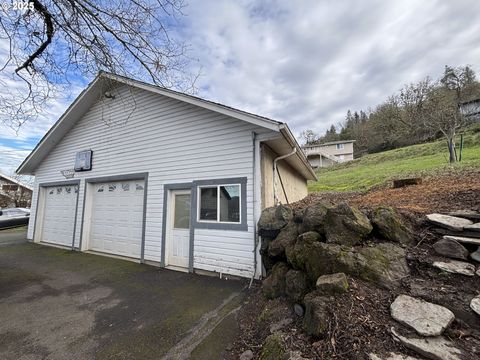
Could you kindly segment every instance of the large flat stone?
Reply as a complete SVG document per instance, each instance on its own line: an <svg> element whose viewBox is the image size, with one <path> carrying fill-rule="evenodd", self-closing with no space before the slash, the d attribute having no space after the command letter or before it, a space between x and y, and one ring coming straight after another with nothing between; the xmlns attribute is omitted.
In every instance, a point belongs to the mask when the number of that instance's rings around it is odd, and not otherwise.
<svg viewBox="0 0 480 360"><path fill-rule="evenodd" d="M470 307L471 307L473 311L479 315L480 315L480 294L472 299L470 303Z"/></svg>
<svg viewBox="0 0 480 360"><path fill-rule="evenodd" d="M384 356L381 357L381 356L371 353L368 355L370 360L420 360L417 358L406 355L390 352L388 355Z"/></svg>
<svg viewBox="0 0 480 360"><path fill-rule="evenodd" d="M479 232L480 232L480 221L479 223L471 224L473 225L468 225L464 226L464 229L468 231Z"/></svg>
<svg viewBox="0 0 480 360"><path fill-rule="evenodd" d="M479 245L480 247L480 238L475 238L462 236L458 236L444 235L443 238L449 240L453 240L461 243Z"/></svg>
<svg viewBox="0 0 480 360"><path fill-rule="evenodd" d="M433 214L429 214L426 216L429 221L434 224L454 231L463 231L464 227L468 225L472 225L474 223L470 220L467 219L435 213Z"/></svg>
<svg viewBox="0 0 480 360"><path fill-rule="evenodd" d="M401 335L392 328L391 331L394 337L400 341L404 346L429 359L436 360L463 360L463 351L457 348L453 342L447 340L441 336L425 338L408 338Z"/></svg>
<svg viewBox="0 0 480 360"><path fill-rule="evenodd" d="M447 262L442 262L438 261L433 263L433 266L441 270L451 273L460 274L468 276L474 276L475 272L475 266L469 263L460 261L451 260Z"/></svg>
<svg viewBox="0 0 480 360"><path fill-rule="evenodd" d="M458 236L474 238L480 238L480 232L468 231L465 230L461 232L454 231L443 228L437 227L436 227L432 229L435 233L442 235Z"/></svg>
<svg viewBox="0 0 480 360"><path fill-rule="evenodd" d="M439 254L447 257L456 259L467 260L469 253L467 249L461 244L455 240L442 238L433 245L434 250Z"/></svg>
<svg viewBox="0 0 480 360"><path fill-rule="evenodd" d="M460 217L472 220L480 220L480 213L477 212L472 210L458 210L448 213L448 215L458 217Z"/></svg>
<svg viewBox="0 0 480 360"><path fill-rule="evenodd" d="M441 335L446 328L450 325L455 318L455 316L451 311L444 307L431 303L406 295L399 295L391 305L390 310L391 316L397 321L404 325L409 326L415 330L419 334L425 336L436 336Z"/></svg>

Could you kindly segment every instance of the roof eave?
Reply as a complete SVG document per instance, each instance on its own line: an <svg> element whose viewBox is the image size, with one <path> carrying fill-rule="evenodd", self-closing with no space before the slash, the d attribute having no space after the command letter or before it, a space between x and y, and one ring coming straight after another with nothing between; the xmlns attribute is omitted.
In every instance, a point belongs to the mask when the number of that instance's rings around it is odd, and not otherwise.
<svg viewBox="0 0 480 360"><path fill-rule="evenodd" d="M311 166L302 149L293 135L287 124L284 123L278 126L282 134L292 147L296 149L296 154L300 160L301 160L310 176L307 180L312 180L317 181L318 179L315 172Z"/></svg>

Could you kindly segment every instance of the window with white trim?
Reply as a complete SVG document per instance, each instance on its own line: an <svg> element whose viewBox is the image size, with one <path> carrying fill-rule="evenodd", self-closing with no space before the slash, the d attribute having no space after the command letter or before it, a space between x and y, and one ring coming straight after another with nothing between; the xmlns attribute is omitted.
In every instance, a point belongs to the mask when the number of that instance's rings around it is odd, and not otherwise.
<svg viewBox="0 0 480 360"><path fill-rule="evenodd" d="M217 185L199 186L197 193L198 198L197 205L198 207L197 212L198 222L220 223L235 224L241 224L241 184L221 184Z"/></svg>
<svg viewBox="0 0 480 360"><path fill-rule="evenodd" d="M339 143L341 144L336 144L336 149L339 150L344 149L344 143Z"/></svg>

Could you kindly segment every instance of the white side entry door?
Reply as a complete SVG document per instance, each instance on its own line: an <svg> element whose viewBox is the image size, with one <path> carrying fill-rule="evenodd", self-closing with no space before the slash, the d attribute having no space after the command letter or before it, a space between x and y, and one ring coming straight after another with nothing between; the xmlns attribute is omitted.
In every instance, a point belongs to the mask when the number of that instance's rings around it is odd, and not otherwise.
<svg viewBox="0 0 480 360"><path fill-rule="evenodd" d="M168 228L166 241L167 259L166 265L185 268L188 268L189 264L190 229L191 190L173 190L170 192Z"/></svg>

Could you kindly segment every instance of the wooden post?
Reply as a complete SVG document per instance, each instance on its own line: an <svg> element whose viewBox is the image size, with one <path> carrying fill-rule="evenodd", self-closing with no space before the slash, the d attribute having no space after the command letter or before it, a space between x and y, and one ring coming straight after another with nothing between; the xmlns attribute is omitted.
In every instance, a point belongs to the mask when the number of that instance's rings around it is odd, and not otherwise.
<svg viewBox="0 0 480 360"><path fill-rule="evenodd" d="M463 134L461 134L460 137L460 146L459 157L459 161L462 161L462 157L463 143Z"/></svg>

